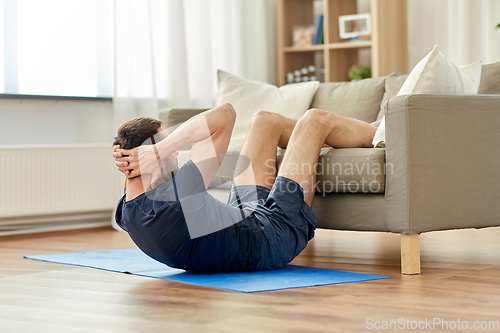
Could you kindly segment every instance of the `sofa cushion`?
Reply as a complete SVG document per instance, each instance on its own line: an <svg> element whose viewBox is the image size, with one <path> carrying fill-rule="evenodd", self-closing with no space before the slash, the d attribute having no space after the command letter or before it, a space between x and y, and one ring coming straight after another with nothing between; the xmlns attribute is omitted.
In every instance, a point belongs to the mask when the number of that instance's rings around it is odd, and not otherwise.
<svg viewBox="0 0 500 333"><path fill-rule="evenodd" d="M218 72L218 94L216 104L217 106L227 102L232 104L236 111L237 115L228 151L239 152L242 148L252 118L255 113L262 110L278 113L286 117L297 120L302 116L309 107L319 85L318 81L291 84L279 87L266 83L245 79L220 70Z"/></svg>
<svg viewBox="0 0 500 333"><path fill-rule="evenodd" d="M376 120L380 103L384 94L385 86L385 76L378 78L374 78L348 82L343 82L321 83L312 102L311 107L334 112L340 115L359 119L368 122L372 122Z"/></svg>
<svg viewBox="0 0 500 333"><path fill-rule="evenodd" d="M316 191L324 194L331 193L384 193L385 189L385 173L392 170L388 167L386 171L385 162L385 149L381 148L346 148L342 149L322 148L318 162L318 171ZM278 149L277 158L277 169L280 167L286 150L282 149Z"/></svg>
<svg viewBox="0 0 500 333"><path fill-rule="evenodd" d="M386 76L385 85L385 91L380 105L380 109L376 120L381 120L385 113L384 104L390 99L396 96L401 87L408 76L408 74L404 74L395 72Z"/></svg>
<svg viewBox="0 0 500 333"><path fill-rule="evenodd" d="M480 85L478 90L478 94L500 94L500 61L495 63L487 64L482 66L481 78Z"/></svg>

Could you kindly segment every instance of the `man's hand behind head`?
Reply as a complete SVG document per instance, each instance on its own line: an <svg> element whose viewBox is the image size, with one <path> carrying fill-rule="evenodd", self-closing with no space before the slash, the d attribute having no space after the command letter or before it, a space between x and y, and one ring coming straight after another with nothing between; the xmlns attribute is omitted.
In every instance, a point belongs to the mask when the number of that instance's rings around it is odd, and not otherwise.
<svg viewBox="0 0 500 333"><path fill-rule="evenodd" d="M113 156L115 159L115 164L120 172L124 173L127 178L132 178L136 177L140 175L140 171L138 159L138 148L134 148L130 150L126 150L122 149L120 145L116 145L113 150Z"/></svg>
<svg viewBox="0 0 500 333"><path fill-rule="evenodd" d="M113 155L115 158L115 163L119 170L125 174L128 178L133 178L140 175L141 171L139 167L139 156L137 147L141 146L154 144L162 140L165 135L163 132L160 136L159 134L164 128L160 120L151 118L141 117L126 122L119 128L113 144L115 147Z"/></svg>

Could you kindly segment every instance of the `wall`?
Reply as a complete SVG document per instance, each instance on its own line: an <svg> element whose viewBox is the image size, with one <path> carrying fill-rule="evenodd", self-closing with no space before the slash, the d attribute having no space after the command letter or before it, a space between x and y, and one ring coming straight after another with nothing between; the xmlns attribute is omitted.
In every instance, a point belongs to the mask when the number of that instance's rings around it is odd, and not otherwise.
<svg viewBox="0 0 500 333"><path fill-rule="evenodd" d="M123 192L123 176L114 169L111 153L111 146L114 134L113 117L113 106L111 102L99 101L8 99L0 98L0 149L7 162L0 163L5 170L21 161L18 173L7 170L7 178L0 183L2 202L7 201L13 203L13 207L20 207L22 212L15 216L0 218L0 235L109 225L112 220L112 208ZM103 200L97 205L87 208L88 212L63 211L72 208L68 204L57 202L58 209L51 207L47 199L51 194L62 195L66 192L90 196L97 188L99 193L107 193L106 207L102 206ZM39 193L44 193L42 205L51 218L41 213L35 216L25 217L30 213L28 208L37 203L33 196L35 187L40 189ZM82 146L68 149L60 148L55 152L45 149L36 148L36 145L96 145L89 149ZM61 180L68 186L62 187L56 185L46 189L47 180L54 185L51 179ZM26 150L30 146L35 146L34 154L20 158L16 156ZM64 169L57 156L64 158L74 165ZM72 210L84 210L85 204L79 204ZM48 151L49 159L37 155ZM15 152L13 157L6 157L6 152ZM83 193L85 186L92 189ZM96 169L99 164L105 168ZM87 156L81 151L88 151ZM100 190L99 186L109 191ZM87 173L77 169L83 168ZM15 148L5 148L7 145ZM7 212L2 208L2 214Z"/></svg>
<svg viewBox="0 0 500 333"><path fill-rule="evenodd" d="M430 52L435 44L436 26L436 0L408 0L407 5L408 23L408 46L409 60L408 67L410 71L426 54Z"/></svg>
<svg viewBox="0 0 500 333"><path fill-rule="evenodd" d="M38 100L0 99L0 146L11 145L56 144L111 144L114 133L113 122L113 108L111 102L94 101L48 100Z"/></svg>

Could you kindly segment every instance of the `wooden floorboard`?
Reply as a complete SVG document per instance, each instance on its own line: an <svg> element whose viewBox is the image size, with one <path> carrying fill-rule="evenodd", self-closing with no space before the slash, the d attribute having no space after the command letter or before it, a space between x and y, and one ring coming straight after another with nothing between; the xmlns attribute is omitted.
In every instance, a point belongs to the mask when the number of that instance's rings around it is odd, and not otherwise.
<svg viewBox="0 0 500 333"><path fill-rule="evenodd" d="M449 322L466 321L472 326L475 321L500 322L500 246L499 242L500 228L438 232L421 235L422 274L414 276L400 275L399 250L399 235L318 230L315 238L308 247L293 263L299 265L391 276L389 280L383 280L246 294L82 267L63 265L23 259L25 255L118 249L134 247L127 234L107 228L98 228L0 238L0 332L289 332L367 332L367 318L376 322L406 320L418 322L438 318ZM500 329L472 330L467 331L496 332ZM447 331L437 325L436 331Z"/></svg>

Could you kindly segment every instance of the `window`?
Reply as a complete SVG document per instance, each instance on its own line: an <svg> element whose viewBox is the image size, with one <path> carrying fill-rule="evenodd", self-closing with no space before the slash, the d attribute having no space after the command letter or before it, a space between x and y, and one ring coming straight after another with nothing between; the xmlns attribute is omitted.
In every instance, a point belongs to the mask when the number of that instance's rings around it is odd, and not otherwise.
<svg viewBox="0 0 500 333"><path fill-rule="evenodd" d="M112 78L113 50L113 0L0 0L0 17L3 21L0 25L0 46L1 76L0 93L8 94L107 97L113 94Z"/></svg>

